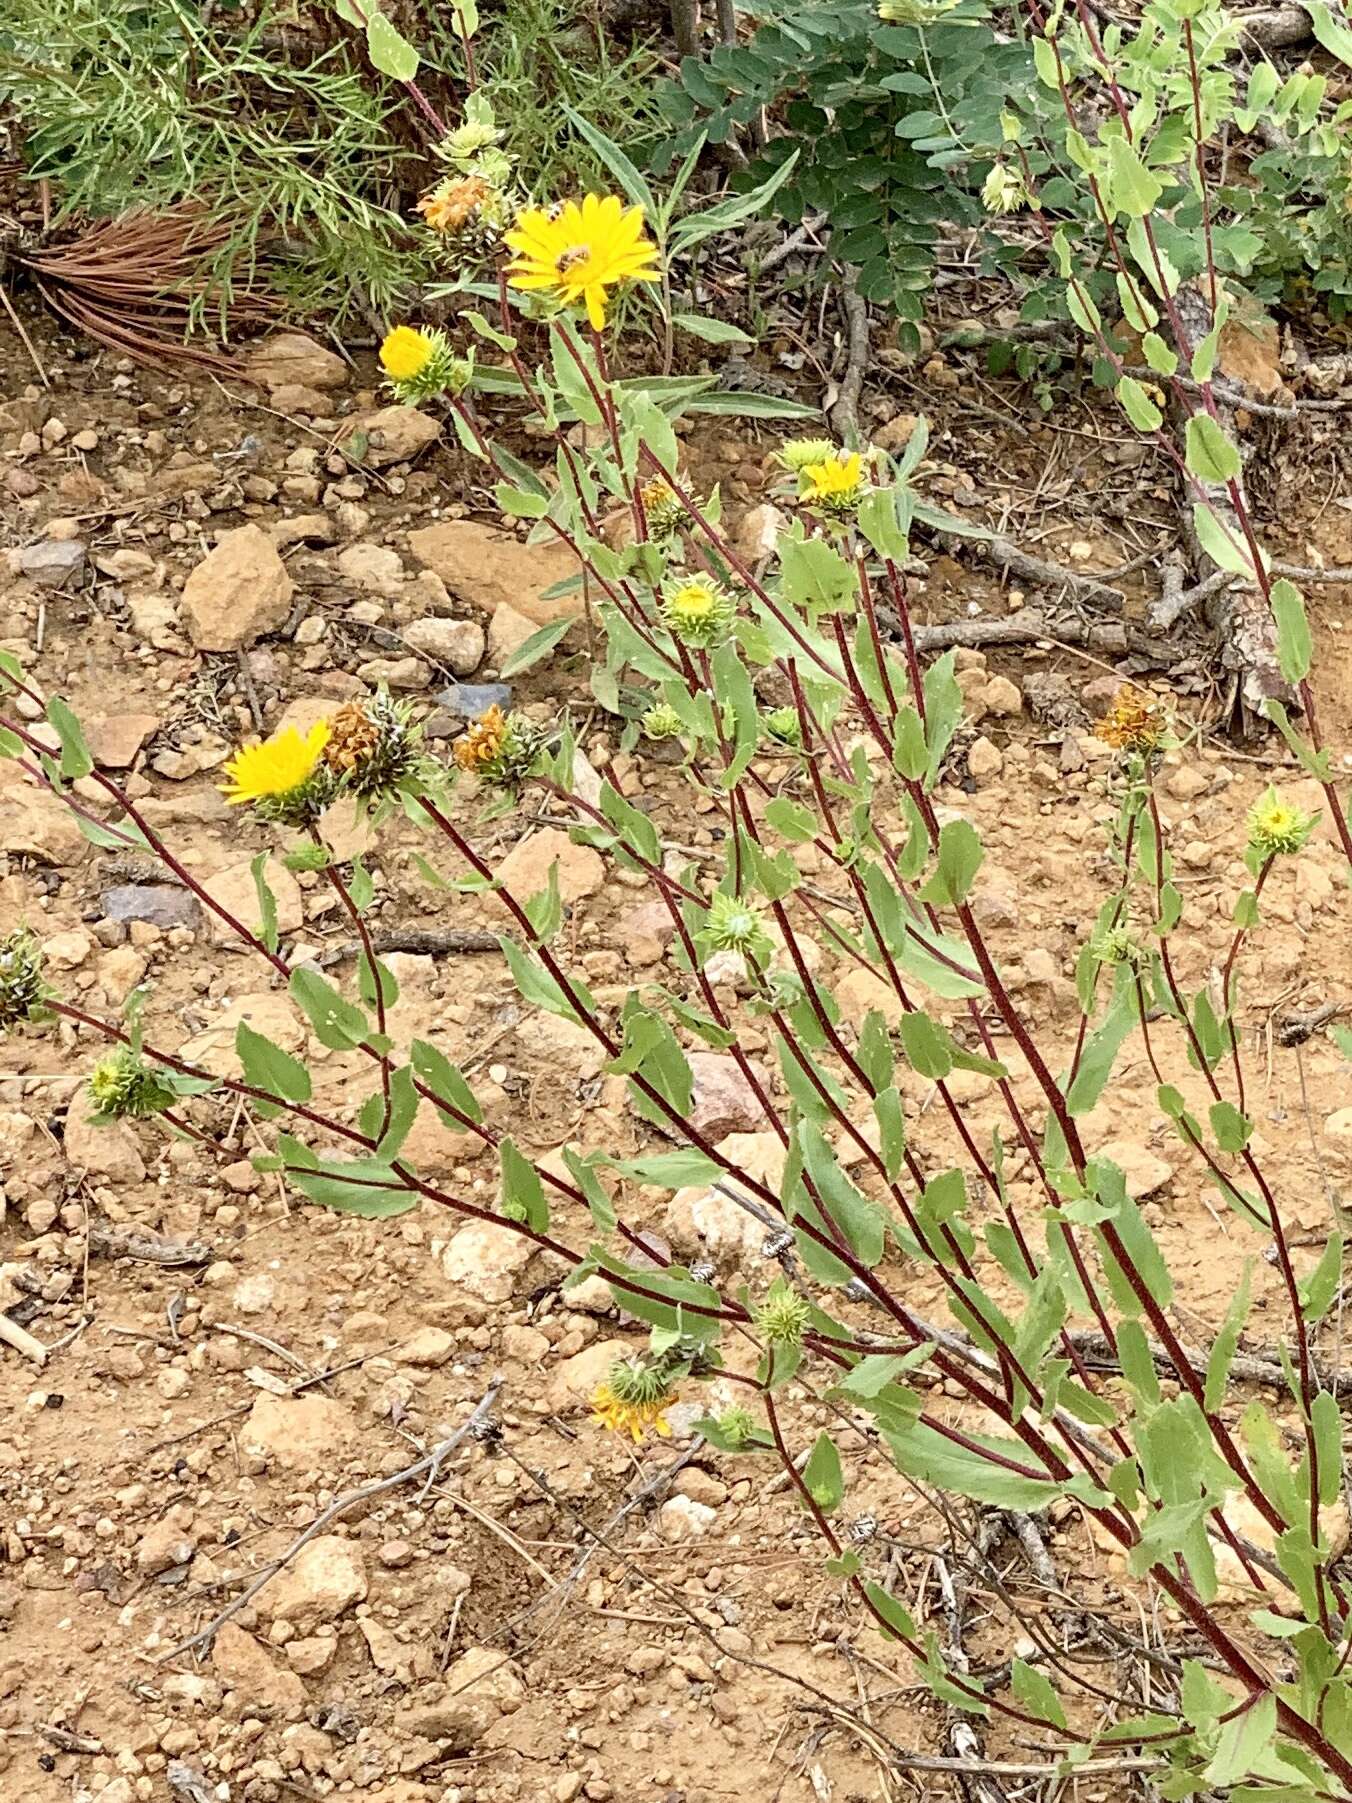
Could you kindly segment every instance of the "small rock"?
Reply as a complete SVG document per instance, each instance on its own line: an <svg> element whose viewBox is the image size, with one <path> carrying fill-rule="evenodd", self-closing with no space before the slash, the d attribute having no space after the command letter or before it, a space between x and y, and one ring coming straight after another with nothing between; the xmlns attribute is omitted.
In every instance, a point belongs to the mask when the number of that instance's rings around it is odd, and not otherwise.
<svg viewBox="0 0 1352 1803"><path fill-rule="evenodd" d="M702 1137L717 1141L731 1134L752 1131L764 1120L763 1112L748 1081L731 1057L709 1052L695 1052L687 1055L694 1082L690 1123ZM752 1065L761 1084L768 1085L768 1077L761 1066Z"/></svg>
<svg viewBox="0 0 1352 1803"><path fill-rule="evenodd" d="M329 414L332 404L331 398L317 389L298 383L285 383L271 390L271 401L278 411L292 415L325 416Z"/></svg>
<svg viewBox="0 0 1352 1803"><path fill-rule="evenodd" d="M1000 715L1015 715L1021 713L1023 706L1023 698L1019 687L1007 677L998 675L991 678L980 692L988 712Z"/></svg>
<svg viewBox="0 0 1352 1803"><path fill-rule="evenodd" d="M197 1536L184 1525L183 1519L189 1513L181 1507L175 1507L162 1519L147 1529L138 1542L136 1557L136 1568L143 1577L153 1577L174 1567L190 1564L196 1550Z"/></svg>
<svg viewBox="0 0 1352 1803"><path fill-rule="evenodd" d="M248 1315L258 1315L266 1313L273 1308L276 1298L276 1282L269 1272L250 1272L240 1279L233 1290L232 1301L235 1311Z"/></svg>
<svg viewBox="0 0 1352 1803"><path fill-rule="evenodd" d="M91 846L80 831L73 811L58 797L27 782L12 764L0 764L0 843L13 859L22 853L43 864L59 868L77 865L86 858ZM22 696L15 705L22 712Z"/></svg>
<svg viewBox="0 0 1352 1803"><path fill-rule="evenodd" d="M510 685L502 683L474 684L452 683L433 696L437 704L460 722L478 719L494 705L508 711L511 705L512 690Z"/></svg>
<svg viewBox="0 0 1352 1803"><path fill-rule="evenodd" d="M601 889L605 876L605 866L599 854L591 847L574 844L566 832L556 828L544 828L518 843L498 866L495 875L518 899L528 898L548 888L551 867L557 867L559 893L565 905L577 902Z"/></svg>
<svg viewBox="0 0 1352 1803"><path fill-rule="evenodd" d="M43 540L17 552L18 571L40 588L57 589L75 582L84 569L87 550L85 543L78 539Z"/></svg>
<svg viewBox="0 0 1352 1803"><path fill-rule="evenodd" d="M1209 780L1202 770L1195 765L1186 764L1168 774L1164 785L1171 798L1186 802L1195 799L1209 788Z"/></svg>
<svg viewBox="0 0 1352 1803"><path fill-rule="evenodd" d="M363 681L375 686L383 683L392 689L416 691L427 687L430 679L428 668L420 659L411 656L403 658L382 658L371 660L359 666L357 673Z"/></svg>
<svg viewBox="0 0 1352 1803"><path fill-rule="evenodd" d="M73 1167L90 1175L106 1178L115 1183L140 1183L147 1173L134 1131L126 1121L117 1121L104 1125L95 1124L88 1111L87 1099L81 1094L73 1100L66 1117L63 1142L66 1159Z"/></svg>
<svg viewBox="0 0 1352 1803"><path fill-rule="evenodd" d="M294 1639L286 1644L285 1651L286 1659L292 1670L302 1677L320 1675L330 1667L336 1654L338 1642L335 1636L314 1636Z"/></svg>
<svg viewBox="0 0 1352 1803"><path fill-rule="evenodd" d="M390 548L367 543L358 543L349 546L340 553L337 560L339 570L348 583L361 592L392 600L402 592L406 575L402 559Z"/></svg>
<svg viewBox="0 0 1352 1803"><path fill-rule="evenodd" d="M1106 1142L1098 1148L1098 1154L1116 1164L1123 1172L1128 1194L1137 1201L1152 1196L1171 1180L1174 1173L1171 1165L1148 1147L1136 1141L1118 1139Z"/></svg>
<svg viewBox="0 0 1352 1803"><path fill-rule="evenodd" d="M249 524L224 533L208 556L191 572L183 591L183 607L192 641L202 651L228 651L248 647L266 633L276 631L288 619L294 586L271 538L257 525Z"/></svg>
<svg viewBox="0 0 1352 1803"><path fill-rule="evenodd" d="M980 785L987 783L1002 772L1004 767L1004 757L1000 750L989 738L982 735L977 737L968 749L967 766L972 779Z"/></svg>
<svg viewBox="0 0 1352 1803"><path fill-rule="evenodd" d="M1352 1139L1352 1106L1332 1112L1324 1122L1324 1133L1330 1137L1342 1139Z"/></svg>
<svg viewBox="0 0 1352 1803"><path fill-rule="evenodd" d="M335 390L344 386L349 378L349 367L341 357L321 345L308 335L296 330L271 334L250 355L246 364L246 372L250 379L274 391L287 384L301 385L316 390Z"/></svg>
<svg viewBox="0 0 1352 1803"><path fill-rule="evenodd" d="M893 454L903 449L909 442L919 422L917 416L903 412L896 415L879 428L873 435L873 442L886 452Z"/></svg>
<svg viewBox="0 0 1352 1803"><path fill-rule="evenodd" d="M282 1670L261 1644L234 1622L227 1622L218 1630L212 1649L212 1667L219 1680L230 1689L239 1692L252 1709L257 1707L283 1715L297 1714L303 1709L306 1699L305 1689L295 1671Z"/></svg>
<svg viewBox="0 0 1352 1803"><path fill-rule="evenodd" d="M670 1498L659 1510L659 1525L664 1538L673 1543L700 1537L706 1534L716 1521L716 1511L707 1505L696 1501L684 1495L678 1495Z"/></svg>
<svg viewBox="0 0 1352 1803"><path fill-rule="evenodd" d="M157 716L143 713L127 713L91 717L83 722L86 741L96 764L108 770L123 770L131 767L145 742L157 731L160 723Z"/></svg>
<svg viewBox="0 0 1352 1803"><path fill-rule="evenodd" d="M344 1460L357 1439L357 1425L351 1413L337 1400L313 1394L294 1397L277 1397L264 1392L255 1397L249 1416L239 1432L243 1450L273 1467L304 1472L322 1470L331 1475L336 1464Z"/></svg>
<svg viewBox="0 0 1352 1803"><path fill-rule="evenodd" d="M755 565L774 555L787 524L786 516L771 502L763 502L748 510L738 525L734 539L734 548L743 561Z"/></svg>
<svg viewBox="0 0 1352 1803"><path fill-rule="evenodd" d="M716 1264L746 1265L757 1259L767 1231L758 1219L721 1192L693 1184L676 1191L668 1205L664 1221L675 1251L689 1259L711 1258ZM730 1134L716 1149L751 1181L760 1182L778 1192L785 1168L785 1148L776 1134L767 1131Z"/></svg>
<svg viewBox="0 0 1352 1803"><path fill-rule="evenodd" d="M289 1622L303 1634L322 1624L338 1619L347 1609L367 1596L368 1583L362 1554L357 1544L336 1535L322 1535L309 1542L260 1594L257 1600L258 1611L269 1619Z"/></svg>
<svg viewBox="0 0 1352 1803"><path fill-rule="evenodd" d="M488 1303L505 1302L515 1295L528 1293L535 1279L526 1275L536 1256L536 1247L528 1238L508 1227L489 1222L471 1221L458 1230L443 1252L441 1262L445 1278L468 1294Z"/></svg>
<svg viewBox="0 0 1352 1803"><path fill-rule="evenodd" d="M94 941L88 933L80 928L56 934L42 943L42 954L45 962L54 968L61 970L73 970L83 964L93 951Z"/></svg>
<svg viewBox="0 0 1352 1803"><path fill-rule="evenodd" d="M356 428L360 449L348 441L358 460L374 469L382 469L397 463L411 461L441 436L441 424L435 418L410 406L392 405L362 417Z"/></svg>
<svg viewBox="0 0 1352 1803"><path fill-rule="evenodd" d="M400 1346L393 1355L398 1362L421 1367L436 1367L445 1363L454 1352L456 1343L453 1336L443 1329L433 1326L429 1326L419 1330Z"/></svg>
<svg viewBox="0 0 1352 1803"><path fill-rule="evenodd" d="M485 648L485 631L477 622L427 616L410 622L404 627L402 636L411 649L440 663L458 676L471 674L483 659Z"/></svg>
<svg viewBox="0 0 1352 1803"><path fill-rule="evenodd" d="M412 1563L414 1556L414 1549L408 1541L400 1539L393 1539L382 1544L378 1551L378 1557L381 1564L390 1569L401 1569Z"/></svg>
<svg viewBox="0 0 1352 1803"><path fill-rule="evenodd" d="M186 888L165 884L133 884L114 887L102 893L101 904L106 918L120 922L142 921L164 928L198 926L200 919L200 907L195 896Z"/></svg>

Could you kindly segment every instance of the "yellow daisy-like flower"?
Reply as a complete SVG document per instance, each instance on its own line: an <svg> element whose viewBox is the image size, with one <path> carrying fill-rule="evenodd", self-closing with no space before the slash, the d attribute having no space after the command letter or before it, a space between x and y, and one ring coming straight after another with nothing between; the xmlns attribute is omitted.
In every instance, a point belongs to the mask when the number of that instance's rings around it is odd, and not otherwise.
<svg viewBox="0 0 1352 1803"><path fill-rule="evenodd" d="M431 335L423 330L401 325L389 332L381 344L379 358L383 369L392 382L407 382L415 380L424 370L436 352L436 345Z"/></svg>
<svg viewBox="0 0 1352 1803"><path fill-rule="evenodd" d="M293 795L310 781L319 765L330 736L328 721L319 721L303 736L296 727L287 727L265 741L243 747L224 767L230 782L221 790L231 805L269 801Z"/></svg>
<svg viewBox="0 0 1352 1803"><path fill-rule="evenodd" d="M649 1428L661 1436L670 1438L671 1430L665 1418L665 1410L678 1400L676 1394L669 1392L649 1400L630 1400L617 1395L609 1382L602 1382L591 1396L592 1419L609 1430L629 1434L635 1442L640 1442Z"/></svg>
<svg viewBox="0 0 1352 1803"><path fill-rule="evenodd" d="M799 498L829 508L841 508L853 505L863 484L863 458L858 452L835 456L822 462L809 464L801 469L799 481Z"/></svg>
<svg viewBox="0 0 1352 1803"><path fill-rule="evenodd" d="M1284 799L1274 787L1269 786L1252 809L1248 818L1248 843L1259 855L1266 858L1281 855L1293 855L1303 847L1317 822L1317 816L1303 811Z"/></svg>
<svg viewBox="0 0 1352 1803"><path fill-rule="evenodd" d="M518 289L551 292L564 305L584 303L591 326L598 331L605 326L608 289L633 281L659 281L656 246L645 236L642 208L625 208L618 197L587 194L580 203L570 200L557 209L530 208L522 212L505 241L516 254L506 271Z"/></svg>

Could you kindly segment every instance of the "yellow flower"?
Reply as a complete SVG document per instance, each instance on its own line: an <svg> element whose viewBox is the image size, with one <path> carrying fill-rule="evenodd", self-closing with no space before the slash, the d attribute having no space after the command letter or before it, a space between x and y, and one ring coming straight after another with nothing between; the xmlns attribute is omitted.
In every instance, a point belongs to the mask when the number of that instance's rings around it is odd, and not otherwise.
<svg viewBox="0 0 1352 1803"><path fill-rule="evenodd" d="M684 643L708 648L721 643L728 635L736 616L736 603L726 591L706 578L696 577L681 584L667 597L662 606L662 618L669 631Z"/></svg>
<svg viewBox="0 0 1352 1803"><path fill-rule="evenodd" d="M437 350L432 335L422 330L406 326L398 326L387 335L381 344L379 358L386 375L394 382L407 382L415 380L424 370Z"/></svg>
<svg viewBox="0 0 1352 1803"><path fill-rule="evenodd" d="M266 741L242 748L224 767L230 782L222 790L230 804L254 803L292 795L308 783L319 765L330 735L329 722L320 720L304 736L294 727L287 727Z"/></svg>
<svg viewBox="0 0 1352 1803"><path fill-rule="evenodd" d="M1269 858L1284 854L1293 855L1303 847L1317 822L1318 816L1307 813L1282 798L1274 787L1269 786L1252 809L1248 818L1248 843L1261 857Z"/></svg>
<svg viewBox="0 0 1352 1803"><path fill-rule="evenodd" d="M863 458L858 452L836 456L824 461L805 465L800 472L799 498L828 507L849 507L856 500L863 481Z"/></svg>
<svg viewBox="0 0 1352 1803"><path fill-rule="evenodd" d="M610 1430L629 1434L635 1442L640 1442L650 1427L660 1436L670 1437L671 1429L665 1418L665 1410L678 1400L675 1393L668 1392L649 1400L629 1400L617 1395L609 1382L603 1382L594 1390L591 1400L594 1421Z"/></svg>
<svg viewBox="0 0 1352 1803"><path fill-rule="evenodd" d="M517 255L506 271L519 289L551 291L561 303L572 306L584 301L590 325L598 331L605 325L609 289L630 281L658 281L657 249L645 235L642 209L624 207L618 197L587 194L580 203L570 200L557 209L529 208L519 216L515 229L506 234L506 242Z"/></svg>

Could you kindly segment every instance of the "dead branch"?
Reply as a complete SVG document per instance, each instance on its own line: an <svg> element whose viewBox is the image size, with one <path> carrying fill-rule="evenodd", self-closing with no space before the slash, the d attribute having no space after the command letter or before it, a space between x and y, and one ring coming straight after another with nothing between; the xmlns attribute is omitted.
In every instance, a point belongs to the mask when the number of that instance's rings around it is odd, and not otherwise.
<svg viewBox="0 0 1352 1803"><path fill-rule="evenodd" d="M1312 23L1308 11L1302 5L1288 4L1233 15L1248 46L1267 51L1303 43L1312 36Z"/></svg>
<svg viewBox="0 0 1352 1803"><path fill-rule="evenodd" d="M869 355L869 324L867 306L857 291L855 272L851 270L846 273L842 286L841 301L847 324L847 363L835 400L829 411L831 425L844 444L854 448L860 441L858 405Z"/></svg>

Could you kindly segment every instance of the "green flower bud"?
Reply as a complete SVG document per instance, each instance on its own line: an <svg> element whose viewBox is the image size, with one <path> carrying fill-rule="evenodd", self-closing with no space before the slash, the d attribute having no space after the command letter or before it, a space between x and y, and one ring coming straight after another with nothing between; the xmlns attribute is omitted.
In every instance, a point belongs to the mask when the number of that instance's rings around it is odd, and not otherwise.
<svg viewBox="0 0 1352 1803"><path fill-rule="evenodd" d="M26 929L19 929L0 940L0 1030L26 1023L46 1019L45 1001L49 992L42 976L41 955L37 942Z"/></svg>
<svg viewBox="0 0 1352 1803"><path fill-rule="evenodd" d="M767 737L779 744L796 749L801 748L802 740L801 720L795 707L789 705L772 710L764 719L763 724Z"/></svg>
<svg viewBox="0 0 1352 1803"><path fill-rule="evenodd" d="M679 737L684 730L684 722L675 708L668 703L662 701L646 711L641 720L642 729L646 737L655 740Z"/></svg>
<svg viewBox="0 0 1352 1803"><path fill-rule="evenodd" d="M711 900L704 924L695 938L703 951L729 951L737 953L758 964L765 963L774 954L775 944L764 926L758 909L747 900L719 891Z"/></svg>
<svg viewBox="0 0 1352 1803"><path fill-rule="evenodd" d="M771 1345L798 1346L811 1319L811 1305L806 1297L782 1283L777 1283L755 1312L754 1323L756 1328Z"/></svg>
<svg viewBox="0 0 1352 1803"><path fill-rule="evenodd" d="M710 648L722 643L728 636L736 616L736 603L728 592L707 578L695 577L683 583L669 594L662 606L663 623L675 638L688 645Z"/></svg>
<svg viewBox="0 0 1352 1803"><path fill-rule="evenodd" d="M1248 819L1248 841L1250 848L1264 860L1279 855L1293 855L1303 848L1316 824L1319 816L1306 813L1281 798L1274 786L1269 786L1250 812Z"/></svg>
<svg viewBox="0 0 1352 1803"><path fill-rule="evenodd" d="M88 1089L94 1108L94 1118L100 1123L125 1118L144 1119L161 1113L174 1102L174 1095L129 1047L120 1047L101 1060L89 1077Z"/></svg>

